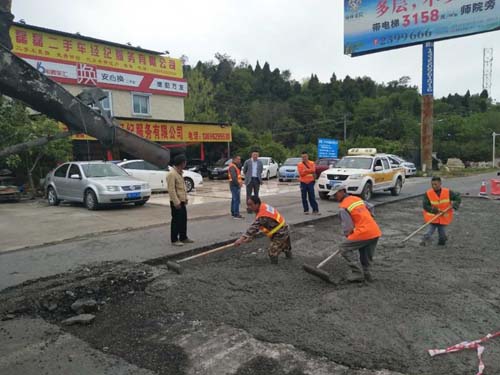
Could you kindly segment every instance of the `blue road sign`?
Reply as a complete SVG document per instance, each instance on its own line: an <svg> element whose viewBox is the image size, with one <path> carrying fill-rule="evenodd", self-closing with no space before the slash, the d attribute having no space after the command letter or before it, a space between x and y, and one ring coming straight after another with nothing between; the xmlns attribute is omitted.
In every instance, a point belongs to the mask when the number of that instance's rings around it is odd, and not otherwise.
<svg viewBox="0 0 500 375"><path fill-rule="evenodd" d="M318 158L338 158L338 140L334 139L318 138Z"/></svg>

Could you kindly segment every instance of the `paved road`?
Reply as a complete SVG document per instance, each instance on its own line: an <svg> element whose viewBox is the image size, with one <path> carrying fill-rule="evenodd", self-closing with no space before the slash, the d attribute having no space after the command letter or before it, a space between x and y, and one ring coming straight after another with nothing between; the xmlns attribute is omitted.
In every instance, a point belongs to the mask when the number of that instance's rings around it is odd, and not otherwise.
<svg viewBox="0 0 500 375"><path fill-rule="evenodd" d="M235 238L249 225L254 216L248 215L245 220L239 221L232 219L228 216L222 216L195 219L190 221L188 225L189 234L197 243L181 248L173 248L169 242L169 228L167 224L144 229L126 231L118 233L96 235L51 245L0 254L0 290L31 279L48 276L67 271L77 266L94 262L125 259L133 261L144 261L207 246L213 246L223 241ZM290 224L295 224L314 219L314 217L303 215L297 192L266 197L266 201L278 207ZM477 195L482 180L496 176L494 174L448 180L446 185L463 193ZM424 193L429 185L428 179L409 179L400 196L407 197ZM336 214L338 205L334 202L321 201L320 208L324 217ZM373 197L373 202L378 203L388 202L394 199L390 194L380 194ZM218 203L208 203L207 205L221 205Z"/></svg>

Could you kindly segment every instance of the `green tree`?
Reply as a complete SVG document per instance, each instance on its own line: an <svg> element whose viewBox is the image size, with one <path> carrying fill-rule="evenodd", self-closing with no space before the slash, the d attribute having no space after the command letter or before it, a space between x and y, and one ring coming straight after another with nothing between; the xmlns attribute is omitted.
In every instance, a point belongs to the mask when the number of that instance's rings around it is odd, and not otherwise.
<svg viewBox="0 0 500 375"><path fill-rule="evenodd" d="M197 121L206 122L217 121L217 117L214 105L214 87L211 81L204 77L204 76L200 69L194 69L188 73L187 79L189 90L189 95L185 101L185 116L187 121Z"/></svg>

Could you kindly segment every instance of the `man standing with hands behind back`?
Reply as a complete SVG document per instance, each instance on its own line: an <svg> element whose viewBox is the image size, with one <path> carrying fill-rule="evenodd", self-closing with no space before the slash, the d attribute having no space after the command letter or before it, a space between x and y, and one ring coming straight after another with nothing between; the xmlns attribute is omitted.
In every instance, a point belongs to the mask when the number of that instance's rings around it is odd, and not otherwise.
<svg viewBox="0 0 500 375"><path fill-rule="evenodd" d="M308 199L311 206L313 215L320 215L319 211L318 204L315 198L315 193L314 189L315 185L315 165L313 161L309 161L307 152L305 150L302 154L302 162L298 163L297 165L299 176L300 185L302 201L304 212L305 215L309 214L309 210Z"/></svg>
<svg viewBox="0 0 500 375"><path fill-rule="evenodd" d="M250 159L246 160L243 167L243 173L245 177L246 193L246 202L252 196L259 197L259 192L260 186L262 183L262 179L263 165L262 161L258 159L259 157L259 153L257 150L253 150ZM247 213L252 213L253 211L251 209L247 208Z"/></svg>
<svg viewBox="0 0 500 375"><path fill-rule="evenodd" d="M188 203L188 198L183 177L182 174L187 162L185 155L181 154L175 157L173 161L173 166L167 176L167 186L170 199L171 213L172 217L171 222L171 241L174 246L183 246L184 244L193 243L193 241L187 237L187 213L186 206Z"/></svg>

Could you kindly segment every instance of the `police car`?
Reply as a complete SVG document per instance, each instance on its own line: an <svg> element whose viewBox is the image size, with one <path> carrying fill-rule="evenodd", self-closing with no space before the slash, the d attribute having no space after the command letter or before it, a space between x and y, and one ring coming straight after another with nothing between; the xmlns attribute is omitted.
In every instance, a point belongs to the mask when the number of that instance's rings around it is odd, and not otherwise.
<svg viewBox="0 0 500 375"><path fill-rule="evenodd" d="M321 199L329 199L328 194L330 190L333 186L342 184L346 186L349 194L357 195L361 197L365 200L369 200L374 192L390 191L393 196L398 196L405 182L405 172L404 168L393 168L387 155L378 153L375 148L353 148L348 150L348 155L344 157L337 163L335 167L322 172L318 180L318 185L319 195Z"/></svg>

